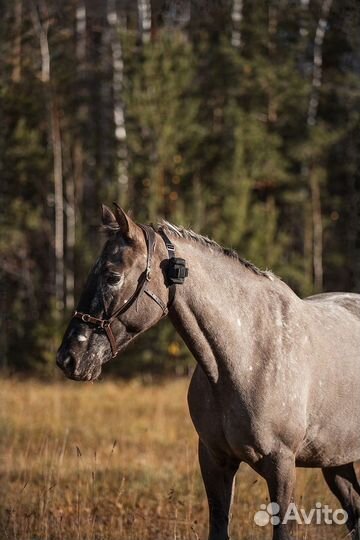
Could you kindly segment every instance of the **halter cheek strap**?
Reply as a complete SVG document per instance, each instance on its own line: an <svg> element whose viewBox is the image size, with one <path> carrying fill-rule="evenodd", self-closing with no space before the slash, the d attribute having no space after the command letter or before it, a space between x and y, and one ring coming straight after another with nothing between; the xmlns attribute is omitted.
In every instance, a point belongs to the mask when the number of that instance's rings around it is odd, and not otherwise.
<svg viewBox="0 0 360 540"><path fill-rule="evenodd" d="M110 318L106 319L98 318L86 313L75 311L72 317L79 319L87 324L96 326L104 331L110 343L113 358L118 352L116 345L116 340L112 330L112 324L121 314L125 312L136 302L136 310L138 302L143 293L147 294L152 300L156 302L163 311L162 318L166 316L174 300L176 291L176 284L183 283L185 278L188 274L188 270L185 266L185 260L175 257L175 248L163 230L159 228L159 233L164 240L168 253L168 267L166 271L166 285L169 289L169 299L167 305L152 291L148 288L151 278L152 262L156 244L156 234L152 227L145 225L139 225L144 233L147 249L147 256L146 269L141 275L139 279L138 285L131 297L121 306L116 310Z"/></svg>

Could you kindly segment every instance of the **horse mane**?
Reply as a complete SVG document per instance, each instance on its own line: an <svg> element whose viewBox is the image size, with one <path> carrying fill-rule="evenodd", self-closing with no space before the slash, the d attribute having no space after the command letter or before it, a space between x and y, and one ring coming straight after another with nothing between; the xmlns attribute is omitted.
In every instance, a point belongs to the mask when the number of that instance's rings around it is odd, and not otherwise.
<svg viewBox="0 0 360 540"><path fill-rule="evenodd" d="M240 262L242 266L251 271L257 275L265 277L271 280L274 280L274 275L271 271L259 269L256 265L246 259L241 257L235 250L223 247L215 241L205 236L199 234L190 229L186 229L183 227L175 225L167 221L163 220L158 224L158 227L163 227L170 235L175 236L198 243L207 248L212 249L224 255Z"/></svg>

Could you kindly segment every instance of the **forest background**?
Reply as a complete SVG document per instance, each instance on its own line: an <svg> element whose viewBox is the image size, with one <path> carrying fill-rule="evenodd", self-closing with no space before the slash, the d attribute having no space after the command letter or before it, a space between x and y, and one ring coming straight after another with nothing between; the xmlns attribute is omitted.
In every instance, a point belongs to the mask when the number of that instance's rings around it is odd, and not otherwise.
<svg viewBox="0 0 360 540"><path fill-rule="evenodd" d="M235 250L262 268L271 268L300 295L332 290L360 291L360 3L356 0L201 0L194 2L187 0L2 0L0 8L0 312L0 368L7 373L17 372L53 376L56 349L90 267L105 240L99 231L101 203L118 202L140 222L154 222L163 218L209 236ZM111 368L118 375L186 373L191 363L186 349L167 322L140 338Z"/></svg>

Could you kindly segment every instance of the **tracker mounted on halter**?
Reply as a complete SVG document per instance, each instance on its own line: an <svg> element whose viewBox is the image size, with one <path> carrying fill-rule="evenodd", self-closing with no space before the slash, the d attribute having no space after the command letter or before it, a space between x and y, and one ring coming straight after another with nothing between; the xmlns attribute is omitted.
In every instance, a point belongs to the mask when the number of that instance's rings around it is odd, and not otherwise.
<svg viewBox="0 0 360 540"><path fill-rule="evenodd" d="M186 263L185 259L181 258L175 256L175 247L166 234L162 226L158 231L163 239L168 252L168 263L166 271L167 284L171 287L172 285L183 284L185 280L189 273ZM175 286L171 288L175 290ZM176 293L173 291L173 295Z"/></svg>
<svg viewBox="0 0 360 540"><path fill-rule="evenodd" d="M166 274L169 284L183 284L185 279L188 275L188 268L186 268L186 264L184 258L172 257L168 261L168 266Z"/></svg>

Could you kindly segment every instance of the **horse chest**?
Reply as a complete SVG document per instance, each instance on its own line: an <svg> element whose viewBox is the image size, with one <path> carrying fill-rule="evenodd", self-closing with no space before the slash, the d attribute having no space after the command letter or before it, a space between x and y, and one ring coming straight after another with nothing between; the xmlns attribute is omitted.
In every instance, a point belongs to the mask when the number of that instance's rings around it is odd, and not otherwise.
<svg viewBox="0 0 360 540"><path fill-rule="evenodd" d="M190 385L188 396L189 409L192 420L202 442L215 453L231 455L249 463L255 463L271 450L271 446L274 442L274 438L270 432L270 422L269 429L264 429L264 424L256 416L251 414L248 408L241 401L235 401L232 405L228 402L223 403L217 399L207 378L200 368L196 368Z"/></svg>

